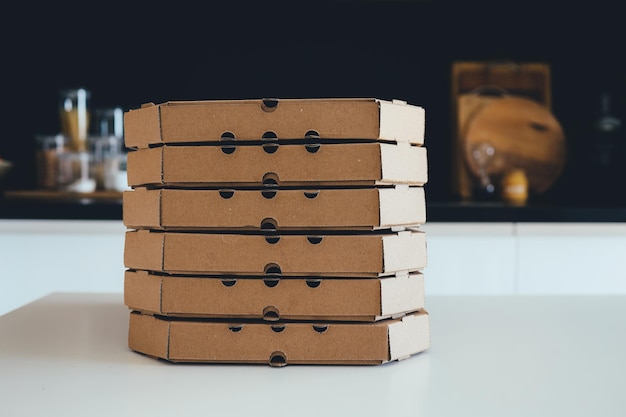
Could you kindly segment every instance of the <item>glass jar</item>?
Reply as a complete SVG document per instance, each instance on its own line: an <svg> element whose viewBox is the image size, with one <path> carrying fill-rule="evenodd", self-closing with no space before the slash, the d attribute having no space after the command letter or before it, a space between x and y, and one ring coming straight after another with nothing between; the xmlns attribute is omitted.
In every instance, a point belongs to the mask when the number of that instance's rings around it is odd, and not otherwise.
<svg viewBox="0 0 626 417"><path fill-rule="evenodd" d="M70 138L70 147L72 151L79 152L83 152L87 150L87 142L90 120L90 103L91 93L82 87L77 89L61 90L59 98L59 111L61 126L61 130L64 135Z"/></svg>
<svg viewBox="0 0 626 417"><path fill-rule="evenodd" d="M120 181L126 181L126 154L123 149L123 138L118 136L94 136L90 137L90 151L93 157L92 166L93 167L92 174L93 178L95 178L98 189L113 191L120 191ZM123 175L123 178L118 178Z"/></svg>
<svg viewBox="0 0 626 417"><path fill-rule="evenodd" d="M35 155L36 163L37 188L47 190L54 190L58 189L59 156L68 151L69 142L69 138L61 133L56 135L36 135L36 151Z"/></svg>
<svg viewBox="0 0 626 417"><path fill-rule="evenodd" d="M60 189L64 191L83 193L90 193L96 191L96 181L92 175L92 155L88 152L75 152L71 151L59 154L59 166L57 180Z"/></svg>

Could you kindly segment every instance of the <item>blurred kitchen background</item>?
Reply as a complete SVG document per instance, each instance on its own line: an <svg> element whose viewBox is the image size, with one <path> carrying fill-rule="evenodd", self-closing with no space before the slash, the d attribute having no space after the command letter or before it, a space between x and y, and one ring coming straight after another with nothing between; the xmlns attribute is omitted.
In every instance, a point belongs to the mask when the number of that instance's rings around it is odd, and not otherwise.
<svg viewBox="0 0 626 417"><path fill-rule="evenodd" d="M626 244L626 141L623 124L626 119L626 62L623 56L624 16L618 3L605 0L578 3L553 1L365 0L246 1L138 3L113 1L32 4L15 2L3 8L4 24L0 25L3 88L0 157L13 165L0 183L0 258L4 269L0 283L0 314L51 291L122 291L124 228L122 224L121 184L106 176L99 177L95 193L91 182L70 182L61 190L42 190L37 169L42 137L54 144L63 128L59 111L61 91L84 89L89 95L91 137L100 139L79 145L102 155L117 155L116 166L123 171L124 150L117 148L115 128L102 128L117 112L164 101L260 98L370 97L402 100L425 108L430 182L426 185L428 249L427 294L553 294L626 293L624 248ZM505 201L499 192L506 177L518 194ZM480 107L490 101L501 106Z"/></svg>
<svg viewBox="0 0 626 417"><path fill-rule="evenodd" d="M545 88L534 86L521 91L548 95L550 111L562 128L566 151L563 168L548 190L535 197L536 201L573 204L626 204L624 184L626 143L623 127L612 135L609 145L601 142L598 124L603 115L625 120L626 68L621 49L623 15L607 1L564 6L554 1L528 1L514 2L413 0L361 1L245 2L212 2L201 8L181 7L163 9L151 3L143 7L105 1L90 8L65 8L54 3L31 10L25 6L10 6L19 10L5 16L15 24L2 27L4 88L3 93L4 137L0 142L0 157L14 164L1 186L6 190L25 190L38 188L36 169L37 136L56 136L62 129L58 111L59 91L84 87L91 95L92 118L96 110L133 109L145 102L180 100L280 97L356 97L399 98L427 109L426 143L429 149L430 179L427 189L430 202L459 200L455 155L456 130L453 67L456 62L480 62L488 69L499 64L540 63L547 67ZM592 155L605 149L610 153L610 166L602 166ZM608 100L608 107L602 108L603 99ZM92 130L99 123L92 119Z"/></svg>

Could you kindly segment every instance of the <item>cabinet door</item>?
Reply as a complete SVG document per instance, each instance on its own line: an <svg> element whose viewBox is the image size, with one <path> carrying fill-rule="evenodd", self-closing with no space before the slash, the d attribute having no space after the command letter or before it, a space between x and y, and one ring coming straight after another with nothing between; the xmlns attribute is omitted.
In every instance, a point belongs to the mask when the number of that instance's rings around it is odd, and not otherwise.
<svg viewBox="0 0 626 417"><path fill-rule="evenodd" d="M560 223L556 224L520 223L517 227L519 242L519 294L605 294L626 293L626 223Z"/></svg>
<svg viewBox="0 0 626 417"><path fill-rule="evenodd" d="M513 223L427 223L420 228L426 232L428 264L424 270L425 290L426 295L450 295L513 294L516 289L516 240Z"/></svg>
<svg viewBox="0 0 626 417"><path fill-rule="evenodd" d="M125 229L121 221L53 220L0 220L0 240L2 272L0 276L0 315L1 315L52 292L109 292L122 293L124 268L123 263L124 237Z"/></svg>

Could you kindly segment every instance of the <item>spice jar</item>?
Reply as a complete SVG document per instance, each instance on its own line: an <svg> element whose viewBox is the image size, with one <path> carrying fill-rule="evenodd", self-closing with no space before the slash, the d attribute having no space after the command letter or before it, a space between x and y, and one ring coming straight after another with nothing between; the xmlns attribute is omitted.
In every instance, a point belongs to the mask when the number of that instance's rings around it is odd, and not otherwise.
<svg viewBox="0 0 626 417"><path fill-rule="evenodd" d="M96 180L98 189L111 190L117 190L117 176L120 175L120 165L125 155L123 151L123 138L118 136L92 136L90 139L90 151L93 158L92 165L93 171L92 175Z"/></svg>
<svg viewBox="0 0 626 417"><path fill-rule="evenodd" d="M67 136L60 134L55 135L38 135L35 137L36 141L36 152L35 157L36 161L37 183L38 188L48 190L54 190L58 188L58 182L59 156L68 150L69 140Z"/></svg>
<svg viewBox="0 0 626 417"><path fill-rule="evenodd" d="M59 167L57 179L60 189L64 191L83 193L90 193L96 191L96 180L92 177L91 170L93 156L87 152L75 152L71 151L59 154Z"/></svg>

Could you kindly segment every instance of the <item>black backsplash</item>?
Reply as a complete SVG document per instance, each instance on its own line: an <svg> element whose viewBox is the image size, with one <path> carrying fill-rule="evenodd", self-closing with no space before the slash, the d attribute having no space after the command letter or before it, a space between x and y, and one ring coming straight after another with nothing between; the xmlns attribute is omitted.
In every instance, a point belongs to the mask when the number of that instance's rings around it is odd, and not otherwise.
<svg viewBox="0 0 626 417"><path fill-rule="evenodd" d="M107 2L82 13L52 5L34 10L16 10L10 13L17 25L0 29L4 42L3 137L0 141L0 156L17 163L5 187L17 189L35 186L34 150L36 134L54 134L60 130L56 107L59 89L82 86L92 91L92 108L121 106L125 109L140 107L141 103L180 100L256 98L357 97L398 98L426 108L426 141L429 151L428 199L434 202L455 199L450 186L451 123L450 87L451 63L456 60L494 60L546 62L551 65L553 111L565 130L569 153L566 168L558 183L544 196L545 200L574 202L581 199L580 186L596 187L623 180L625 163L615 165L611 172L592 171L586 158L593 143L593 124L598 115L599 95L606 90L613 94L614 114L625 121L626 69L622 55L622 13L600 1L559 9L558 2L416 1L336 1L296 2L225 2L221 7L184 8L177 4L161 9L154 2L142 8ZM626 198L626 187L618 184L610 204Z"/></svg>

